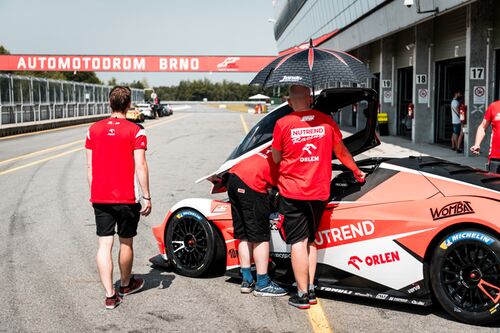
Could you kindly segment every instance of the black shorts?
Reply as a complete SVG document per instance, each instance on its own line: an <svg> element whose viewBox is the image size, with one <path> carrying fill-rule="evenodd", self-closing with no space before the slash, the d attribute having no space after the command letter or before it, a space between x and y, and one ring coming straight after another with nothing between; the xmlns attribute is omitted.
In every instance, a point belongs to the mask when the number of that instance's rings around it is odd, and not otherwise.
<svg viewBox="0 0 500 333"><path fill-rule="evenodd" d="M270 240L270 224L269 220L270 210L270 205L268 193L259 193L248 187L237 175L231 174L227 186L227 190L229 198L231 204L231 208L235 239L246 240L255 243L265 242Z"/></svg>
<svg viewBox="0 0 500 333"><path fill-rule="evenodd" d="M137 228L140 217L141 203L131 204L98 204L94 203L93 206L95 214L97 235L101 237L106 236L111 236L115 234L115 226L117 226L116 231L121 238L131 238L137 235Z"/></svg>
<svg viewBox="0 0 500 333"><path fill-rule="evenodd" d="M313 243L323 214L326 207L327 201L312 200L310 201L289 199L281 196L279 207L280 219L282 222L280 231L287 244L295 244L307 238L309 243Z"/></svg>

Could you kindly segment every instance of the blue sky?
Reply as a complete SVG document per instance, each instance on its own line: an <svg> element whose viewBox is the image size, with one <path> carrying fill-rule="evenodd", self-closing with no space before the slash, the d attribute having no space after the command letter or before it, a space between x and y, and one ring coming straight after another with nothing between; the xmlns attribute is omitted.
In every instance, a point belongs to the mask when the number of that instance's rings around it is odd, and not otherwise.
<svg viewBox="0 0 500 333"><path fill-rule="evenodd" d="M0 43L13 53L38 54L114 54L133 55L277 55L277 50L273 32L273 25L267 21L274 16L272 0L144 0L140 1L126 0L0 0ZM250 81L254 74L242 73L98 73L99 78L106 81L113 76L120 81L129 81L146 78L150 85L165 85L174 84L183 79L196 79L206 77L215 81L226 79L244 83Z"/></svg>

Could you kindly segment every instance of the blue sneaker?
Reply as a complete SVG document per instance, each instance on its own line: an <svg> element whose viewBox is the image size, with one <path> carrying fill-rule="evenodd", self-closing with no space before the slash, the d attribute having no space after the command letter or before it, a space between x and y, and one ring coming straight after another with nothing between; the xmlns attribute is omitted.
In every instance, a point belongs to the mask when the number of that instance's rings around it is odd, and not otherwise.
<svg viewBox="0 0 500 333"><path fill-rule="evenodd" d="M285 296L288 292L273 281L271 281L268 285L264 287L260 287L256 286L254 291L253 292L254 296L271 297L281 296Z"/></svg>
<svg viewBox="0 0 500 333"><path fill-rule="evenodd" d="M254 281L250 282L243 280L243 281L240 288L241 293L246 293L246 294L250 293L254 290L255 286L255 282Z"/></svg>

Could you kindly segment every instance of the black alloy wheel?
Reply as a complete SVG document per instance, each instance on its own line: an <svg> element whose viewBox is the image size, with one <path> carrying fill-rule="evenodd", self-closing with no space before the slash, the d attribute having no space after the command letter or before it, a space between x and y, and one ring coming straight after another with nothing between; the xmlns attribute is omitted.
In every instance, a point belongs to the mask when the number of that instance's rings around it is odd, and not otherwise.
<svg viewBox="0 0 500 333"><path fill-rule="evenodd" d="M430 279L437 300L450 315L461 321L472 324L485 325L500 320L500 249L499 238L480 230L467 229L453 232L445 237L436 248L431 262Z"/></svg>
<svg viewBox="0 0 500 333"><path fill-rule="evenodd" d="M182 209L173 215L167 226L165 240L167 255L172 261L178 272L183 275L191 277L199 277L206 273L214 261L215 255L216 237L218 237L211 224L199 213L191 209Z"/></svg>

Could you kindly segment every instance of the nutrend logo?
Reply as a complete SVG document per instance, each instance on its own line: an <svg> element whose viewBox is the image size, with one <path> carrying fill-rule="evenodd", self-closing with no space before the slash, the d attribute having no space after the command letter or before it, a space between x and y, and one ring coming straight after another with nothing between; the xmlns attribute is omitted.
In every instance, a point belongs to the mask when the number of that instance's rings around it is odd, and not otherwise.
<svg viewBox="0 0 500 333"><path fill-rule="evenodd" d="M469 201L458 201L446 205L442 208L430 209L431 215L433 220L437 220L454 216L467 214L471 214L475 213Z"/></svg>
<svg viewBox="0 0 500 333"><path fill-rule="evenodd" d="M317 138L321 138L325 136L325 127L323 126L316 126L318 127L314 127L296 128L291 130L291 135L292 141L294 144L300 142L302 142Z"/></svg>

